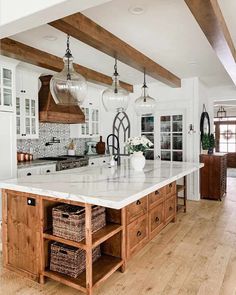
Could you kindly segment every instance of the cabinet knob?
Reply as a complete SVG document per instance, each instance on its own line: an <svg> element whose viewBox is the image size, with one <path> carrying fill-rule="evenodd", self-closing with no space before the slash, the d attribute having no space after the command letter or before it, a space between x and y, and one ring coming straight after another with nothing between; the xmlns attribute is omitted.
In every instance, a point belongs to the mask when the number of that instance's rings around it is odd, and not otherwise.
<svg viewBox="0 0 236 295"><path fill-rule="evenodd" d="M172 188L172 183L171 184L170 182L169 187Z"/></svg>
<svg viewBox="0 0 236 295"><path fill-rule="evenodd" d="M155 195L159 195L159 190L156 190L155 193Z"/></svg>
<svg viewBox="0 0 236 295"><path fill-rule="evenodd" d="M28 174L27 172L27 176L29 176L33 175L29 172Z"/></svg>
<svg viewBox="0 0 236 295"><path fill-rule="evenodd" d="M139 199L136 203L136 205L140 205L141 203L141 201Z"/></svg>
<svg viewBox="0 0 236 295"><path fill-rule="evenodd" d="M52 171L48 170L47 169L46 173L50 173Z"/></svg>
<svg viewBox="0 0 236 295"><path fill-rule="evenodd" d="M136 235L138 236L136 237L140 237L142 235L141 231L138 231Z"/></svg>
<svg viewBox="0 0 236 295"><path fill-rule="evenodd" d="M26 136L26 134L22 134L22 136Z"/></svg>
<svg viewBox="0 0 236 295"><path fill-rule="evenodd" d="M158 223L160 220L158 216L155 218L155 222Z"/></svg>
<svg viewBox="0 0 236 295"><path fill-rule="evenodd" d="M92 162L91 165L94 165L94 162Z"/></svg>
<svg viewBox="0 0 236 295"><path fill-rule="evenodd" d="M170 211L174 210L173 209L170 205L169 210Z"/></svg>

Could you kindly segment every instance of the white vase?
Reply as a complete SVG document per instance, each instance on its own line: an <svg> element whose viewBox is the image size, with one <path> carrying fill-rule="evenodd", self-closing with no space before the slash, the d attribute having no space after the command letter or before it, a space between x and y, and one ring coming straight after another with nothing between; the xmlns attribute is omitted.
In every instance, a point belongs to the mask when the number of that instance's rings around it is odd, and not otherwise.
<svg viewBox="0 0 236 295"><path fill-rule="evenodd" d="M142 171L145 165L145 162L146 160L143 154L144 153L140 151L138 152L134 152L133 155L132 154L130 161L131 159L131 165L134 170L138 171Z"/></svg>

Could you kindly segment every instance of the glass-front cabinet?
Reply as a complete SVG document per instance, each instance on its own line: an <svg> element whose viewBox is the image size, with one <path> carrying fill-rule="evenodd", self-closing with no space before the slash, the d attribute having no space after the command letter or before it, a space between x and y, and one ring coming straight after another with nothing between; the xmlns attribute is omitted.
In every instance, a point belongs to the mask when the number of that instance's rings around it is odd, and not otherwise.
<svg viewBox="0 0 236 295"><path fill-rule="evenodd" d="M142 116L141 119L141 135L143 135L147 137L153 144L153 146L149 149L145 151L145 158L148 159L154 159L154 152L155 148L154 141L154 121L155 123L154 115L148 115L146 116Z"/></svg>
<svg viewBox="0 0 236 295"><path fill-rule="evenodd" d="M95 137L99 136L99 109L95 107L94 108L92 103L90 103L88 107L83 107L81 108L84 113L85 117L85 123L83 124L81 124L81 131L80 136L85 137Z"/></svg>
<svg viewBox="0 0 236 295"><path fill-rule="evenodd" d="M70 127L70 136L73 138L79 137L82 138L89 138L98 137L100 133L100 115L99 102L98 104L99 99L96 100L98 101L92 102L93 101L86 102L86 104L80 109L84 112L85 118L85 123L81 124L71 124Z"/></svg>
<svg viewBox="0 0 236 295"><path fill-rule="evenodd" d="M18 138L30 138L28 139L38 138L38 132L39 128L38 127L39 123L38 114L38 75L33 75L29 72L21 70L18 70L16 75L17 79L16 90L16 130Z"/></svg>
<svg viewBox="0 0 236 295"><path fill-rule="evenodd" d="M14 73L12 69L7 67L0 64L0 111L13 111L13 96L14 82L13 77Z"/></svg>
<svg viewBox="0 0 236 295"><path fill-rule="evenodd" d="M176 161L183 161L183 115L163 115L165 116L160 116L160 154L161 160Z"/></svg>

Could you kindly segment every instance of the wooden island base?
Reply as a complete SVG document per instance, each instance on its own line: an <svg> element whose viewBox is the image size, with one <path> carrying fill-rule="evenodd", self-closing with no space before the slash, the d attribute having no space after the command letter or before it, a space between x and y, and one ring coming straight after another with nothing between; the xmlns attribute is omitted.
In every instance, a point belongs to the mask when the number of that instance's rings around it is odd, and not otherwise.
<svg viewBox="0 0 236 295"><path fill-rule="evenodd" d="M92 233L91 209L93 205L71 201L9 190L3 190L2 196L3 204L3 259L4 267L17 272L23 274L29 278L41 283L45 283L45 278L50 278L72 287L89 295L92 295L93 289L99 285L118 269L124 273L127 261L138 251L142 248L168 224L176 219L176 183L174 182L162 188L119 210L106 208L106 226L94 233ZM85 207L85 239L80 242L76 242L52 235L52 208L62 203ZM86 270L75 279L49 269L50 255L50 246L54 241L82 249L86 252ZM92 250L99 245L101 248L101 256L96 262L92 263Z"/></svg>

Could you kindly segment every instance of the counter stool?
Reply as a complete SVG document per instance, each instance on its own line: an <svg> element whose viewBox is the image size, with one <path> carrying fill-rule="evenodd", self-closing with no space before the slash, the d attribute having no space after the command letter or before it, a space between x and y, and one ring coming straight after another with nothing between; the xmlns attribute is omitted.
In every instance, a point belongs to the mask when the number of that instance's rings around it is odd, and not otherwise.
<svg viewBox="0 0 236 295"><path fill-rule="evenodd" d="M176 194L176 198L177 212L183 209L184 213L186 213L186 207L187 191L187 180L185 175L183 179L183 184L177 184ZM183 196L179 196L180 191L181 192L183 192Z"/></svg>

